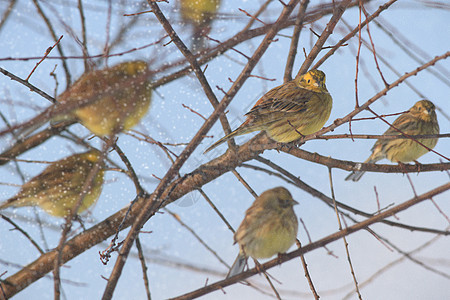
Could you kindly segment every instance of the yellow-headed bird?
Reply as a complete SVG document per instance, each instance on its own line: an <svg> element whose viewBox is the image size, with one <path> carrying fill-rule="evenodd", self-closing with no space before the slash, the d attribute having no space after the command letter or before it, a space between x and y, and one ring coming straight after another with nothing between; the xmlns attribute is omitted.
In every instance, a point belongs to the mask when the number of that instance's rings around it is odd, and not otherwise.
<svg viewBox="0 0 450 300"><path fill-rule="evenodd" d="M263 130L267 133L269 137L278 142L285 143L291 142L298 139L303 135L313 134L322 128L330 115L332 107L332 98L325 85L325 74L319 70L312 70L303 75L272 89L259 99L250 111L246 114L247 118L245 122L239 126L236 130L219 140L207 149L205 153L209 151L233 137L249 133L255 131Z"/></svg>

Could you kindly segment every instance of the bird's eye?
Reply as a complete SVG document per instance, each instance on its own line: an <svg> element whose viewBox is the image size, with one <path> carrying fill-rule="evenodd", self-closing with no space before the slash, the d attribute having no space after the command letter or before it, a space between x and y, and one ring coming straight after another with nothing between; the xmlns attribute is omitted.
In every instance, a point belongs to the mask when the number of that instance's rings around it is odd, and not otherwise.
<svg viewBox="0 0 450 300"><path fill-rule="evenodd" d="M312 80L308 79L307 83L311 83L309 82Z"/></svg>

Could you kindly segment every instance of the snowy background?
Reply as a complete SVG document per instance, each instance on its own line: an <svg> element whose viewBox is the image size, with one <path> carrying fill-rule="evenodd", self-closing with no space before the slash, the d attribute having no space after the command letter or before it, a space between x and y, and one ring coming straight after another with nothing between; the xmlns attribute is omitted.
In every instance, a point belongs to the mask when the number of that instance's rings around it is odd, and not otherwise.
<svg viewBox="0 0 450 300"><path fill-rule="evenodd" d="M450 293L449 238L429 233L410 231L376 223L370 228L406 253L434 239L432 243L414 255L415 263L383 244L367 231L360 231L347 237L351 258L363 299L446 299ZM177 296L224 278L228 269L170 214L162 210L147 222L140 237L145 249L152 299L160 299ZM213 110L195 76L191 74L156 88L150 112L135 129L161 142L188 143L203 123L203 119L182 106L186 105L208 118ZM424 62L450 50L450 5L445 1L411 1L394 3L377 21L385 26ZM106 42L116 36L123 25L137 19L119 45L110 50L110 54L120 53L156 42L166 33L151 13L135 16L122 16L150 9L137 1L112 3L109 21L107 0L84 4L89 55L102 54ZM40 57L54 42L32 2L17 1L7 21L0 29L0 66L21 78L26 78L38 60L18 60L27 57ZM414 193L406 175L398 174L368 173L357 183L344 181L347 171L332 169L336 200L369 213L377 212L375 186L382 208L411 199ZM229 107L228 118L233 130L244 120L243 116L266 91L281 84L293 27L281 31L277 42L272 43L252 74L275 80L269 81L253 77L248 79ZM233 243L233 235L198 192L193 192L166 207L192 229L230 266L239 250ZM312 281L322 299L357 299L343 241L339 240L327 246L334 256L325 249L318 249L305 255ZM236 169L258 194L270 188L282 185L288 188L299 203L295 208L298 217L304 221L313 242L339 230L335 212L311 195L275 177L246 168ZM70 261L62 268L63 293L67 299L100 299L112 268L117 254L105 267L100 261L98 252L107 247L110 239ZM327 75L326 85L334 100L331 116L326 125L352 111L355 105L355 55L358 44L356 36L320 67ZM172 164L158 147L121 134L118 142L134 166L146 190L152 192L162 177ZM230 171L202 188L234 228L238 227L253 198ZM12 124L27 120L49 105L47 101L20 84L0 74L0 111ZM75 38L81 38L80 19L76 1L38 1L53 24L57 36L64 35L61 44L67 56L83 56ZM134 184L123 173L106 172L106 182L100 199L85 218L87 228L101 221L127 205L135 196ZM0 279L10 276L40 256L33 245L7 223L0 221L0 274L7 271ZM1 212L13 219L44 248L51 249L57 246L63 221L34 208L19 208ZM402 75L423 64L413 59L373 22L369 25L377 53L389 63L379 62L387 82L394 82L398 77L390 68ZM448 59L438 63L434 69L445 81L427 71L423 71L407 81L446 114L450 114L450 63ZM261 156L283 167L314 188L330 196L328 168L271 149ZM244 27L250 19L239 8L254 14L264 1L245 1L223 0L210 36L224 42ZM369 156L374 140L310 140L301 149L338 159L362 162ZM234 51L228 51L209 62L205 75L219 100L223 94L215 86L228 90L246 63L246 58ZM269 270L283 299L312 298L299 258ZM109 58L108 65L125 60L142 59L152 62L151 69L156 70L184 58L173 43L164 46L160 44ZM140 263L134 247L115 292L114 299L145 299L145 291ZM420 227L448 230L449 222L429 200L397 215L394 221ZM59 59L46 59L31 77L30 82L51 95L60 94L65 88L65 76ZM81 146L57 136L18 157L24 160L53 161L85 149ZM361 104L384 88L370 51L362 45L358 88ZM257 275L248 280L266 293L239 283L203 297L207 299L270 299L274 297L264 277ZM380 115L405 111L422 97L403 83L370 107ZM203 156L204 149L224 134L218 121L208 134L215 137L205 139L181 170L184 175L223 153L226 144ZM295 75L304 59L302 47L308 54L316 39L309 28L320 34L331 17L326 15L315 22L306 24L300 35L299 52L293 69ZM22 182L14 163L0 166L0 200L6 200L17 192ZM409 174L417 195L449 182L449 175L445 172ZM49 274L18 294L13 299L53 298L53 282ZM325 46L332 46L359 24L358 6L347 9L342 18L352 29L340 22ZM158 4L185 43L189 45L190 27L181 23L176 1ZM352 123L353 134L381 134L388 128L380 119ZM283 8L279 1L273 1L260 19L267 23L275 21ZM46 164L18 162L27 180L42 171ZM237 45L237 49L250 57L264 37L260 36ZM83 59L67 59L73 81L84 72ZM450 192L433 198L447 217L450 213ZM442 137L434 150L449 157L450 141ZM438 111L441 134L450 132L450 120ZM441 157L429 152L418 160L423 164L441 162ZM80 125L74 125L69 130L83 138L90 134ZM15 141L9 136L0 139L0 152L5 150ZM374 12L384 1L371 1L364 5L369 13ZM155 75L155 81L180 68L172 67ZM307 235L301 225L298 237L304 246L308 243ZM348 125L342 125L332 134L349 133ZM55 80L49 74L56 65L58 86L55 94ZM1 1L0 8L2 17L11 1ZM309 9L331 1L310 1ZM240 145L253 135L245 135L235 140ZM108 156L122 166L115 152ZM183 146L169 148L180 154ZM357 117L371 117L370 112L363 112ZM100 148L97 138L88 142ZM362 37L369 42L365 28ZM59 57L55 48L50 56ZM248 164L264 166L254 160ZM119 237L126 237L126 229Z"/></svg>

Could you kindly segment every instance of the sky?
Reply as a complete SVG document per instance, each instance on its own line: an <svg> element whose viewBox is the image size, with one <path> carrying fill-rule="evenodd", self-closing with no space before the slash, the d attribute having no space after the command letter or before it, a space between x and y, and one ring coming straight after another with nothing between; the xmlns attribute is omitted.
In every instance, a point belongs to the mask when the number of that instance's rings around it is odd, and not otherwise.
<svg viewBox="0 0 450 300"><path fill-rule="evenodd" d="M413 256L420 264L404 258L394 247L385 245L367 231L360 231L347 237L351 259L363 299L444 299L450 292L448 251L450 244L448 237L377 224L370 228L403 252L408 252L433 241ZM145 224L141 237L148 265L149 284L153 299L163 299L183 294L224 278L228 269L167 211L160 211ZM110 53L126 53L108 60L109 65L126 60L143 59L152 63L155 70L182 58L174 43L125 52L158 41L164 34L162 27L150 13L130 17L122 14L149 10L138 1L112 5L112 18L108 20L108 2L85 3L88 44L91 55L101 54L109 35L114 37L122 25L137 17L137 22L120 45ZM157 88L154 92L150 111L135 129L161 142L188 143L205 121L184 107L183 103L207 118L213 110L196 77L191 74ZM377 20L385 26L424 62L450 50L450 8L445 1L398 1ZM450 176L445 172L425 172L407 175L399 174L367 173L358 183L344 181L347 171L332 169L336 200L369 213L377 212L377 198L382 209L402 203L414 197L414 190L419 195L448 182ZM22 78L27 77L37 60L18 60L14 58L40 57L54 42L32 3L18 1L5 25L1 28L0 67ZM280 32L251 74L272 80L250 77L229 106L227 116L233 130L246 119L244 115L265 92L283 83L283 77L292 31L292 26ZM295 207L295 212L305 225L309 234L300 226L298 236L303 245L316 241L339 230L335 212L316 198L276 177L240 166L237 171L258 194L270 188L285 185L300 204ZM238 246L233 244L233 234L198 192L193 192L167 206L230 266L238 253ZM339 240L305 255L312 281L322 299L357 299L343 240ZM115 263L116 256L105 266L100 261L98 253L107 247L108 241L93 247L62 267L63 293L67 299L99 299L103 293L106 281ZM327 125L351 112L355 105L355 81L357 38L339 50L320 67L327 75L326 85L333 98L333 109ZM234 228L238 227L254 198L230 171L202 188ZM147 191L152 192L171 164L160 148L121 133L118 142L133 164ZM0 112L13 124L30 118L49 105L47 101L20 84L0 74ZM450 122L441 111L449 115L450 63L448 59L440 62L433 68L444 80L425 70L407 82L438 107L438 119L441 133L450 133ZM136 197L133 182L122 173L108 170L101 198L84 219L87 227L98 223L130 203ZM44 248L52 249L58 244L63 221L35 208L19 208L1 211L20 225ZM7 223L0 225L0 273L3 280L40 256L34 247ZM391 82L399 78L391 68L400 74L412 71L423 63L414 60L377 25L372 22L369 27L376 51L386 62L378 61L386 81ZM40 2L54 24L58 36L63 35L62 44L67 56L82 56L81 50L74 38L82 36L76 1L57 1L52 3ZM420 227L449 230L450 194L446 192L433 198L443 215L429 199L399 214L389 220ZM281 166L327 196L331 195L328 168L273 150L263 152L263 157ZM264 1L223 1L209 36L222 42L242 29L249 20L239 8L253 14ZM282 299L313 299L299 258L269 270ZM362 162L369 156L374 140L309 140L301 149L338 159ZM229 51L208 63L205 75L216 96L221 100L223 93L216 86L228 91L247 61L245 57L235 51ZM133 248L114 294L114 299L144 299L145 291L140 263ZM30 82L51 95L58 95L65 90L65 78L59 59L46 59L31 77ZM24 160L55 161L71 154L84 151L82 147L63 137L56 137L18 157ZM399 113L406 110L423 97L403 83L392 90L370 107L379 114ZM358 90L359 102L365 102L384 87L370 51L362 45ZM239 283L208 295L201 299L273 299L273 294L263 276L255 275L248 280L264 292ZM226 143L204 156L203 151L224 134L218 121L200 145L181 170L181 174L189 173L226 151ZM0 200L6 200L17 192L22 182L14 164L0 166ZM191 28L181 23L176 0L158 4L184 42L189 44ZM14 299L28 299L36 295L43 299L53 299L53 280L49 277L41 279L16 295ZM317 39L311 30L320 34L331 16L327 15L313 24L306 24L301 33L299 47L308 53ZM352 131L356 134L382 134L388 126L379 120L352 122ZM26 180L40 173L47 164L18 162ZM273 1L260 19L267 23L276 20L283 6L277 1ZM250 57L260 43L262 36L237 45L236 49ZM350 31L342 21L324 46L332 46ZM359 21L358 8L349 8L342 18L353 30ZM73 79L79 78L84 69L82 59L68 59ZM449 138L441 138L434 150L449 158ZM438 163L443 159L431 152L418 159L422 163ZM80 125L73 125L70 131L85 138L90 134ZM0 151L7 149L13 142L12 137L0 137ZM370 14L384 1L372 1L365 6ZM294 74L298 71L304 57L301 49L295 61ZM348 124L337 128L332 134L349 133ZM253 134L236 138L238 144L245 143ZM183 149L183 145L169 148L179 155ZM0 3L0 15L6 10L9 2ZM115 152L108 156L123 167ZM49 74L56 65L57 83ZM171 73L167 71L155 74L155 80ZM331 1L311 1L309 9L319 4ZM102 147L98 139L91 139L90 145ZM371 117L370 112L363 112L357 117ZM266 167L259 162L251 161L247 164ZM363 30L363 38L370 43L367 32ZM36 220L36 213L42 221L41 227ZM365 219L352 215L358 222ZM127 229L119 237L125 239ZM354 224L347 219L347 226ZM396 117L388 117L392 123Z"/></svg>

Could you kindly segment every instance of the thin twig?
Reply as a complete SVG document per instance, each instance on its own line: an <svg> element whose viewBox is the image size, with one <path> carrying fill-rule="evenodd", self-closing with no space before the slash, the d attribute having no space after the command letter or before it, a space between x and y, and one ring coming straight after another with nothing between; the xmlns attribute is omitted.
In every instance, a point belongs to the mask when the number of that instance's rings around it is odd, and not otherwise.
<svg viewBox="0 0 450 300"><path fill-rule="evenodd" d="M136 247L138 251L138 256L141 263L141 265L143 276L144 283L146 291L147 299L150 300L151 300L151 295L149 282L147 272L148 269L145 260L145 258L140 240L139 236L137 239L136 237Z"/></svg>
<svg viewBox="0 0 450 300"><path fill-rule="evenodd" d="M0 214L0 217L15 227L15 230L17 230L23 234L32 244L40 253L41 255L45 253L44 251L30 235L25 231L17 224L9 218L2 214Z"/></svg>
<svg viewBox="0 0 450 300"><path fill-rule="evenodd" d="M253 16L255 17L253 18L251 18L249 22L247 24L243 29L241 32L245 32L249 29L251 28L251 27L254 23L256 19L257 18L266 10L268 6L272 1L273 0L266 0L263 4Z"/></svg>
<svg viewBox="0 0 450 300"><path fill-rule="evenodd" d="M8 18L11 14L12 10L13 12L14 7L17 2L17 0L10 0L9 3L8 7L5 10L1 18L0 19L0 33L3 28L4 25L8 19Z"/></svg>
<svg viewBox="0 0 450 300"><path fill-rule="evenodd" d="M378 271L364 281L359 284L359 285L361 289L369 284L375 280L376 278L381 276L390 269L396 265L400 263L409 257L411 257L418 252L422 251L422 250L431 245L438 240L442 236L438 235L437 235L425 243L418 247L407 253L407 255L404 255L397 259L387 264L383 267L379 269L378 270ZM354 291L353 290L343 297L344 300L352 297ZM449 278L448 276L445 278ZM450 229L450 226L449 228L446 229Z"/></svg>
<svg viewBox="0 0 450 300"><path fill-rule="evenodd" d="M289 52L285 68L284 77L284 82L292 80L292 72L295 59L297 53L297 49L301 30L302 30L303 26L303 21L304 23L306 9L309 3L309 0L303 0L300 4L298 13L296 18L293 35L291 40Z"/></svg>
<svg viewBox="0 0 450 300"><path fill-rule="evenodd" d="M33 85L25 80L20 78L17 76L0 67L0 72L7 76L11 79L16 81L24 85L30 89L30 91L36 92L38 94L44 98L48 100L53 103L56 103L56 100L52 97L43 91Z"/></svg>
<svg viewBox="0 0 450 300"><path fill-rule="evenodd" d="M39 14L43 19L52 37L55 42L58 41L58 38L53 27L53 26L41 7L37 0L32 0ZM61 45L62 44L57 43L57 49L60 54L62 63L66 78L66 87L69 87L71 83L71 76L67 63L63 49Z"/></svg>
<svg viewBox="0 0 450 300"><path fill-rule="evenodd" d="M61 35L57 41L56 41L54 45L46 49L45 53L41 60L38 61L34 67L25 80L25 81L29 81L29 80L31 76L37 68L45 59L51 52L54 48L56 46L57 46L63 37L63 35Z"/></svg>
<svg viewBox="0 0 450 300"><path fill-rule="evenodd" d="M226 267L229 268L230 266L218 255L216 251L211 248L191 227L182 221L179 215L166 208L164 208L164 212L165 211L171 215L178 223L192 234L203 247L204 247L222 264Z"/></svg>
<svg viewBox="0 0 450 300"><path fill-rule="evenodd" d="M257 198L258 196L258 195L250 186L245 180L236 170L232 170L232 172L236 177L242 184L250 193L253 197Z"/></svg>
<svg viewBox="0 0 450 300"><path fill-rule="evenodd" d="M314 298L317 300L320 298L315 288L311 278L308 270L306 261L303 254L299 256L300 257L304 271L304 274L307 279L310 289L313 294ZM299 249L302 247L301 243L297 238L296 243Z"/></svg>
<svg viewBox="0 0 450 300"><path fill-rule="evenodd" d="M321 65L342 46L350 39L356 34L359 32L360 28L360 24L358 24L358 25L353 31L348 34L343 38L332 48L312 67L312 69L316 69ZM380 13L387 9L398 0L390 0L384 4L379 7L371 16L366 18L366 20L362 23L361 24L361 28L363 28L367 24L374 19L379 16ZM357 3L359 4L359 0Z"/></svg>
<svg viewBox="0 0 450 300"><path fill-rule="evenodd" d="M140 183L139 179L133 167L125 154L117 144L116 140L113 144L112 142L112 147L117 153L125 165L128 171L128 174L132 180L135 186L137 195L146 193L145 192L145 191Z"/></svg>
<svg viewBox="0 0 450 300"><path fill-rule="evenodd" d="M217 214L226 225L233 234L235 233L235 231L234 229L228 221L223 215L220 211L214 204L204 191L202 189L198 189L198 190L200 193Z"/></svg>
<svg viewBox="0 0 450 300"><path fill-rule="evenodd" d="M359 290L358 283L355 272L353 266L349 251L349 246L347 240L345 236L343 236L343 239L347 257L348 265L349 263L350 270L353 280L355 287L355 289L359 299L362 300L362 297ZM330 187L331 193L331 197L333 201L334 208L336 215L338 223L338 227L339 231L342 231L343 229L341 222L341 220L339 215L340 213L336 204L336 202L333 183L332 173L332 169L328 168Z"/></svg>
<svg viewBox="0 0 450 300"><path fill-rule="evenodd" d="M86 21L84 13L83 3L82 1L84 0L78 0L77 2L77 6L79 13L80 16L81 30L82 41L81 41L83 56L85 56L84 63L85 72L88 72L90 68L89 66L88 59L89 55L87 46L86 27Z"/></svg>
<svg viewBox="0 0 450 300"><path fill-rule="evenodd" d="M326 27L313 47L297 73L297 77L305 73L312 64L314 60L322 49L324 44L328 38L332 33L337 23L346 9L349 4L350 4L351 0L345 0L340 2L339 6L335 8L332 16Z"/></svg>
<svg viewBox="0 0 450 300"><path fill-rule="evenodd" d="M264 276L268 282L277 299L281 300L280 294L279 293L273 284L272 281L266 272L264 272L266 271L262 272Z"/></svg>

